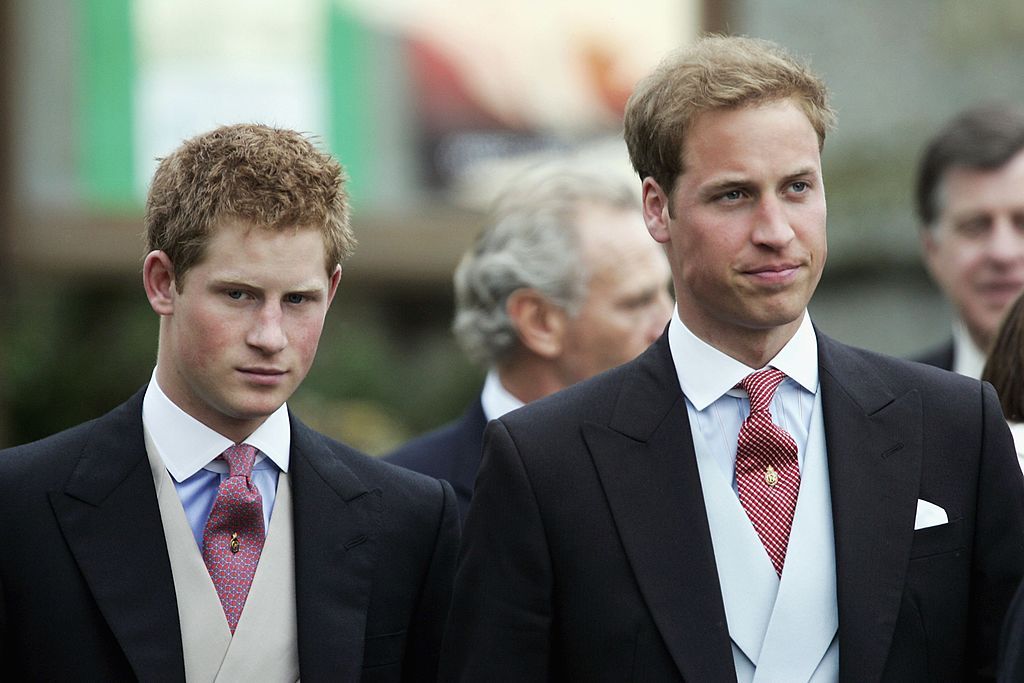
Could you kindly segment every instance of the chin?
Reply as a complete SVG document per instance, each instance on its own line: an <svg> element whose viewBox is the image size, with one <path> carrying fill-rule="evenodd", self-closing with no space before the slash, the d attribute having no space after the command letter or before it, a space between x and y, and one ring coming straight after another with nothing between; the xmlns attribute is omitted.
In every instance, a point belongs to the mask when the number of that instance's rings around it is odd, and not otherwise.
<svg viewBox="0 0 1024 683"><path fill-rule="evenodd" d="M802 318L803 308L795 312L785 311L764 311L754 312L750 319L751 323L749 326L756 329L769 330L787 326L799 321Z"/></svg>
<svg viewBox="0 0 1024 683"><path fill-rule="evenodd" d="M285 403L286 399L275 400L264 399L250 401L239 404L235 408L235 414L238 419L246 420L264 419L273 413Z"/></svg>

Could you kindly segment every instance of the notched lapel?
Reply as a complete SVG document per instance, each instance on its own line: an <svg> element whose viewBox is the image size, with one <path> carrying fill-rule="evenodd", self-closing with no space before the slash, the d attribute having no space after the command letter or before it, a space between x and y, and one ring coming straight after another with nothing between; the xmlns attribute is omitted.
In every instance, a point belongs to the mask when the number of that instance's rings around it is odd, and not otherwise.
<svg viewBox="0 0 1024 683"><path fill-rule="evenodd" d="M336 454L320 441L321 437L303 426L293 416L292 461L294 523L296 592L300 670L303 678L333 680L360 680L367 611L377 559L383 500L380 490L368 490Z"/></svg>
<svg viewBox="0 0 1024 683"><path fill-rule="evenodd" d="M823 346L821 382L835 532L839 618L841 680L874 680L881 676L898 616L908 566L921 473L922 423L920 395L915 391L894 397L873 370L853 351L827 340Z"/></svg>
<svg viewBox="0 0 1024 683"><path fill-rule="evenodd" d="M626 381L609 426L590 423L583 425L583 434L607 498L621 540L648 607L681 674L688 680L736 680L731 649L706 513L683 396L679 390L664 337L642 357L636 372Z"/></svg>
<svg viewBox="0 0 1024 683"><path fill-rule="evenodd" d="M184 680L184 668L179 621L172 574L153 479L142 434L140 394L96 423L82 452L81 459L63 491L50 493L50 504L91 593L138 678L142 680Z"/></svg>

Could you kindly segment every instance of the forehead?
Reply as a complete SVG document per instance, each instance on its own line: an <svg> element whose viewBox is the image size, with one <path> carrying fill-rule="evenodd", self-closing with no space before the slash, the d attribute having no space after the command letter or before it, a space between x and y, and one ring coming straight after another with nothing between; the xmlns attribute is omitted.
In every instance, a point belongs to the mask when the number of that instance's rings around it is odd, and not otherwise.
<svg viewBox="0 0 1024 683"><path fill-rule="evenodd" d="M265 227L248 221L235 219L220 222L212 229L202 259L196 266L219 278L282 280L314 280L317 276L326 278L326 249L320 229L306 226Z"/></svg>
<svg viewBox="0 0 1024 683"><path fill-rule="evenodd" d="M722 168L745 165L754 162L769 162L800 157L820 163L820 152L817 133L804 111L794 99L786 98L736 108L714 109L702 112L695 117L685 137L682 152L684 173L694 166Z"/></svg>
<svg viewBox="0 0 1024 683"><path fill-rule="evenodd" d="M995 169L983 169L958 166L950 168L944 175L939 188L940 210L953 214L969 213L979 211L995 211L1003 208L1019 210L1024 207L1024 149L1002 166Z"/></svg>

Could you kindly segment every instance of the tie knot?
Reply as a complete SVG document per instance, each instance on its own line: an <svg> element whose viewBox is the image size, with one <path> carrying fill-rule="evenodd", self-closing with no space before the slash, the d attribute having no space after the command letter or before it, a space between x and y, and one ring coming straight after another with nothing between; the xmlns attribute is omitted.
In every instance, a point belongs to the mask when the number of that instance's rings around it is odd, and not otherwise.
<svg viewBox="0 0 1024 683"><path fill-rule="evenodd" d="M253 469L256 454L256 450L253 446L244 443L229 447L220 456L228 463L229 469L229 477L239 476L250 477Z"/></svg>
<svg viewBox="0 0 1024 683"><path fill-rule="evenodd" d="M767 409L777 388L786 377L785 373L774 368L767 368L746 376L739 384L748 392L752 413Z"/></svg>

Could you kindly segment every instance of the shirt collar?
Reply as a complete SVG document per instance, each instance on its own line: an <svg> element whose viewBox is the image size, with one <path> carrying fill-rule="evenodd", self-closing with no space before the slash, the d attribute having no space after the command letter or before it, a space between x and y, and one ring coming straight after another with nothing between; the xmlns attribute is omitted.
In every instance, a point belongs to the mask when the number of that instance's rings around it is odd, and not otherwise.
<svg viewBox="0 0 1024 683"><path fill-rule="evenodd" d="M524 403L511 394L502 384L496 370L492 368L487 374L481 396L481 401L486 420L496 419L511 411L523 406Z"/></svg>
<svg viewBox="0 0 1024 683"><path fill-rule="evenodd" d="M681 388L686 396L699 412L731 390L747 375L762 368L751 368L701 340L689 330L681 320L676 309L669 325L669 346ZM766 366L776 367L808 392L816 393L818 383L818 366L816 337L808 314L805 310L802 322L794 335L779 352Z"/></svg>
<svg viewBox="0 0 1024 683"><path fill-rule="evenodd" d="M953 371L959 374L978 379L980 378L986 361L985 355L974 342L962 321L956 320L953 326L953 342L954 346L953 359Z"/></svg>
<svg viewBox="0 0 1024 683"><path fill-rule="evenodd" d="M174 404L159 387L155 370L146 391L143 402L143 424L167 470L175 480L180 483L204 468L227 471L226 464L223 468L213 461L234 442L203 424ZM290 421L285 403L262 423L244 442L256 448L258 452L256 462L258 466L266 457L282 471L288 472L290 449Z"/></svg>

